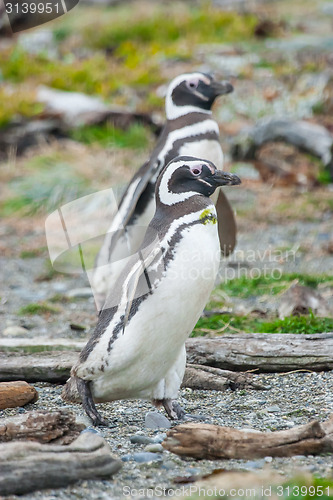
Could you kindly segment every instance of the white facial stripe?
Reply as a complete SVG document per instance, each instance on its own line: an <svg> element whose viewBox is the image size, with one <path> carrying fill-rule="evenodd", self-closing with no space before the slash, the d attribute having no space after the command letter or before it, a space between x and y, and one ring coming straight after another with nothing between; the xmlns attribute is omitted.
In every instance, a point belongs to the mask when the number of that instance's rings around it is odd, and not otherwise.
<svg viewBox="0 0 333 500"><path fill-rule="evenodd" d="M169 183L172 176L177 169L181 166L185 164L184 161L178 161L170 165L164 173L161 179L159 190L159 198L162 203L169 206L179 202L181 202L193 196L199 194L195 191L191 191L180 193L175 193L169 190ZM200 169L203 162L195 162L191 161L190 164L193 169L197 164Z"/></svg>
<svg viewBox="0 0 333 500"><path fill-rule="evenodd" d="M190 80L196 78L203 81L207 84L210 84L210 79L201 73L190 73L188 74L184 74L177 77L171 82L168 88L165 101L165 106L167 119L174 119L184 115L193 112L198 111L208 114L212 114L211 110L203 110L202 108L194 106L176 106L173 102L172 97L172 93L175 88L183 81ZM202 95L198 93L197 95Z"/></svg>
<svg viewBox="0 0 333 500"><path fill-rule="evenodd" d="M202 179L198 179L198 181L209 186L211 186L208 182Z"/></svg>
<svg viewBox="0 0 333 500"><path fill-rule="evenodd" d="M203 100L207 101L209 100L208 97L205 96L201 93L197 91L192 92Z"/></svg>

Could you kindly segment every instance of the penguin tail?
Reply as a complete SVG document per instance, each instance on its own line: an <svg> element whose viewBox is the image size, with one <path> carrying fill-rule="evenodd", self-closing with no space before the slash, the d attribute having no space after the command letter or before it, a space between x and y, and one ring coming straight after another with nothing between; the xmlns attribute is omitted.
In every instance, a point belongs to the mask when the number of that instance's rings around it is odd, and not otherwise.
<svg viewBox="0 0 333 500"><path fill-rule="evenodd" d="M69 402L75 403L79 403L81 402L81 398L77 387L76 378L74 377L70 377L67 381L63 389L61 396L64 401Z"/></svg>

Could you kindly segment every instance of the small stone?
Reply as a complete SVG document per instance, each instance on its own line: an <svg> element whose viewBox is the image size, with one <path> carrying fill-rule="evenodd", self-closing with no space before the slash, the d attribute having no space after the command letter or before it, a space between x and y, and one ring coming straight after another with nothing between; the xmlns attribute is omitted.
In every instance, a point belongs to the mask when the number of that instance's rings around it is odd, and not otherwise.
<svg viewBox="0 0 333 500"><path fill-rule="evenodd" d="M25 336L28 332L28 330L27 329L17 325L12 325L14 326L9 326L3 330L2 334L5 336Z"/></svg>
<svg viewBox="0 0 333 500"><path fill-rule="evenodd" d="M76 416L75 420L77 424L83 425L87 427L91 426L91 419L86 415L79 415L77 416Z"/></svg>
<svg viewBox="0 0 333 500"><path fill-rule="evenodd" d="M280 407L276 405L273 405L266 408L267 413L268 412L273 413L277 413L281 412L281 408Z"/></svg>
<svg viewBox="0 0 333 500"><path fill-rule="evenodd" d="M170 422L165 416L158 412L148 412L145 417L145 427L147 428L156 429L161 428L165 428L169 429L171 427L171 423Z"/></svg>
<svg viewBox="0 0 333 500"><path fill-rule="evenodd" d="M151 443L153 444L148 444L144 449L144 451L148 452L157 453L162 453L164 450L161 444L159 443Z"/></svg>
<svg viewBox="0 0 333 500"><path fill-rule="evenodd" d="M133 444L141 444L146 445L154 443L154 439L147 436L141 435L135 434L137 435L130 436L130 442Z"/></svg>
<svg viewBox="0 0 333 500"><path fill-rule="evenodd" d="M264 458L265 462L270 463L271 463L273 459L271 456L267 456Z"/></svg>
<svg viewBox="0 0 333 500"><path fill-rule="evenodd" d="M247 461L244 465L243 467L246 469L261 469L263 468L265 464L265 460L261 459L259 460Z"/></svg>
<svg viewBox="0 0 333 500"><path fill-rule="evenodd" d="M160 461L162 460L162 456L160 454L149 452L142 452L140 453L134 453L132 456L134 460L135 461L139 463L145 463L155 461Z"/></svg>
<svg viewBox="0 0 333 500"><path fill-rule="evenodd" d="M155 443L162 443L166 437L167 436L166 433L162 433L160 434L156 434L158 435L154 436L153 441Z"/></svg>

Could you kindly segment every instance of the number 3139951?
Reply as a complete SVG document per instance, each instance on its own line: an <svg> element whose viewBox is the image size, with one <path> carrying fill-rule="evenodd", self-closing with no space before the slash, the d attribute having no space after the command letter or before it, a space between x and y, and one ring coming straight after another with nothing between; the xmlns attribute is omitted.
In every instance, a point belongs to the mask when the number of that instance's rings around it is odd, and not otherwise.
<svg viewBox="0 0 333 500"><path fill-rule="evenodd" d="M5 1L6 5L6 10L7 14L15 13L28 14L33 14L38 13L40 14L47 13L49 14L54 13L58 14L60 12L59 3L50 3L52 2L44 3L28 3L26 2L13 4Z"/></svg>
<svg viewBox="0 0 333 500"><path fill-rule="evenodd" d="M276 493L278 497L289 498L290 496L293 498L298 497L313 497L317 498L325 495L325 497L330 495L330 487L324 487L319 485L315 486L311 485L311 486L302 485L302 486L295 485L293 486L276 486Z"/></svg>

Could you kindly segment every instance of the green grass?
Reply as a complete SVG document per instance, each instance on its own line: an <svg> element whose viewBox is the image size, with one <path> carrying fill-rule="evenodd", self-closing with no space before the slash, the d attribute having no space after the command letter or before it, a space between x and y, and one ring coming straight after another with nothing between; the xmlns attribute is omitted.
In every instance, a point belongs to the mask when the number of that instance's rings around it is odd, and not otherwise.
<svg viewBox="0 0 333 500"><path fill-rule="evenodd" d="M106 124L99 126L96 125L92 126L86 126L73 130L71 134L72 139L87 144L98 144L104 147L126 148L139 150L144 149L148 146L148 138L149 132L147 128L139 124L133 124L126 130L119 129Z"/></svg>
<svg viewBox="0 0 333 500"><path fill-rule="evenodd" d="M29 259L39 257L45 254L46 251L47 253L47 247L42 246L44 247L27 250L22 250L20 253L20 258L25 259Z"/></svg>
<svg viewBox="0 0 333 500"><path fill-rule="evenodd" d="M82 92L111 99L113 104L128 105L133 106L132 95L127 89L135 89L139 100L135 105L137 109L150 112L161 107L162 100L155 95L156 86L168 80L163 70L163 62L194 61L196 44L213 43L227 43L254 39L254 33L257 17L251 14L242 15L232 12L225 12L213 7L211 2L207 1L198 8L182 2L170 5L153 1L149 9L145 8L139 2L129 5L94 9L82 7L76 18L70 21L65 17L55 23L53 34L60 55L58 59L51 58L46 53L32 54L25 52L22 47L14 42L0 51L1 80L7 85L16 84L15 92L4 95L4 89L0 93L2 108L0 112L0 126L7 124L17 115L34 116L42 111L43 106L35 102L34 89L41 84L63 90ZM83 55L75 57L75 50L68 49L72 43L83 51Z"/></svg>
<svg viewBox="0 0 333 500"><path fill-rule="evenodd" d="M179 41L180 46L187 46L193 50L193 45L197 43L223 43L242 40L254 37L254 32L257 21L257 17L251 14L241 15L234 12L225 12L212 6L212 2L207 1L199 7L178 2L170 5L156 3L151 5L149 9L140 9L135 16L131 15L129 10L126 6L117 8L105 13L105 18L101 19L98 26L87 25L84 34L84 38L86 45L96 48L123 48L129 41L133 44L142 47L148 46L156 52L163 50L167 51Z"/></svg>
<svg viewBox="0 0 333 500"><path fill-rule="evenodd" d="M15 92L0 87L0 100L1 104L0 109L0 128L8 125L13 118L19 116L26 118L31 118L36 116L42 112L44 105L36 102L35 93L30 91L25 90L25 91L16 89Z"/></svg>
<svg viewBox="0 0 333 500"><path fill-rule="evenodd" d="M66 164L55 163L47 169L41 170L37 173L24 177L14 179L9 184L12 195L5 200L0 204L0 214L3 216L8 216L18 212L23 215L28 215L38 213L49 213L66 203L74 200L91 192L88 185L87 181L79 177L72 172L70 166Z"/></svg>
<svg viewBox="0 0 333 500"><path fill-rule="evenodd" d="M37 84L43 84L62 90L82 92L89 94L98 94L106 98L119 91L125 86L134 86L151 85L163 82L158 65L153 59L149 57L133 68L129 68L124 62L108 58L106 54L97 52L83 59L64 58L60 60L48 59L44 54L28 54L20 48L15 47L0 52L0 64L3 80L18 84L24 82L33 86ZM15 106L15 94L11 100L12 106Z"/></svg>
<svg viewBox="0 0 333 500"><path fill-rule="evenodd" d="M285 273L278 279L274 278L274 276L262 276L255 278L249 278L245 276L239 277L221 284L214 290L211 302L209 304L208 309L212 309L219 306L215 298L221 292L231 297L246 298L253 296L276 295L289 287L291 282L296 281L301 285L307 286L315 288L322 283L332 283L333 287L333 276L323 275L310 275L295 273Z"/></svg>
<svg viewBox="0 0 333 500"><path fill-rule="evenodd" d="M214 315L210 317L204 317L200 318L192 334L192 337L204 336L208 333L222 334L225 333L234 333L238 331L249 333L253 332L260 333L295 333L312 334L333 331L333 319L329 318L322 318L316 317L312 314L298 317L294 316L288 317L284 319L273 319L267 322L267 319L257 318L250 316L238 316L230 314L224 314L222 315Z"/></svg>
<svg viewBox="0 0 333 500"><path fill-rule="evenodd" d="M21 307L18 312L18 315L22 316L27 315L37 315L52 314L56 314L60 312L60 309L46 302L41 302L39 303L33 303L29 304L26 306Z"/></svg>

